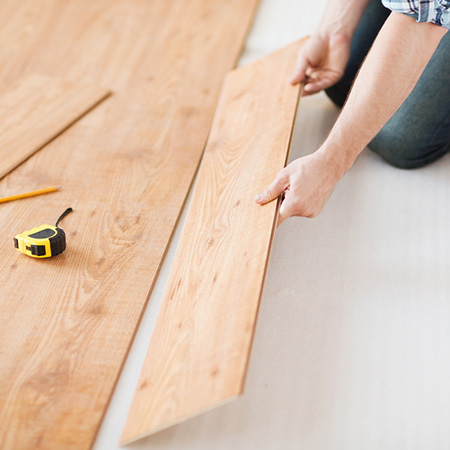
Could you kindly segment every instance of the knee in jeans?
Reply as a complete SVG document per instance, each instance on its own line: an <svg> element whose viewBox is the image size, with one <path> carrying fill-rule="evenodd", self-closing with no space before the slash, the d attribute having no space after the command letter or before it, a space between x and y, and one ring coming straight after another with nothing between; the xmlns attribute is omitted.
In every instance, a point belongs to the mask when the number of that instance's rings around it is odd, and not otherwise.
<svg viewBox="0 0 450 450"><path fill-rule="evenodd" d="M411 169L423 167L436 160L448 151L449 144L447 143L430 145L429 143L417 138L413 136L407 136L403 133L399 133L385 128L372 140L368 147L380 156L392 166L403 169Z"/></svg>

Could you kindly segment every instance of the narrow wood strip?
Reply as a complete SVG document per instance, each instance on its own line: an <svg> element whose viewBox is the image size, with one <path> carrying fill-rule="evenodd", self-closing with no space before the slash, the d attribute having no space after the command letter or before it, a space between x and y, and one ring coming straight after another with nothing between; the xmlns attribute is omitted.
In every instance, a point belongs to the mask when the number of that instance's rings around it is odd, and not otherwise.
<svg viewBox="0 0 450 450"><path fill-rule="evenodd" d="M286 163L297 106L299 87L293 87L287 82L301 42L297 42L254 63L229 73L225 82L190 206L150 345L121 440L124 444L148 435L224 402L242 392L261 293L278 210L276 201L264 206L255 205L253 197L267 186Z"/></svg>
<svg viewBox="0 0 450 450"><path fill-rule="evenodd" d="M0 96L0 179L10 172L79 119L111 94L109 91L92 85L70 82L64 80L35 75L27 78L2 92Z"/></svg>
<svg viewBox="0 0 450 450"><path fill-rule="evenodd" d="M165 251L203 151L223 79L238 58L257 0L126 0L81 2L77 0L14 0L0 3L0 22L7 22L0 29L0 68L0 77L4 86L9 86L12 79L35 72L60 76L113 88L114 94L2 180L0 194L4 196L40 187L44 183L64 186L62 190L44 198L36 197L2 205L0 226L7 239L0 240L2 282L0 290L0 449L87 449L92 444L147 301ZM45 261L36 261L18 253L14 248L12 237L19 232L56 219L68 205L75 209L63 224L67 239L67 249L63 254Z"/></svg>

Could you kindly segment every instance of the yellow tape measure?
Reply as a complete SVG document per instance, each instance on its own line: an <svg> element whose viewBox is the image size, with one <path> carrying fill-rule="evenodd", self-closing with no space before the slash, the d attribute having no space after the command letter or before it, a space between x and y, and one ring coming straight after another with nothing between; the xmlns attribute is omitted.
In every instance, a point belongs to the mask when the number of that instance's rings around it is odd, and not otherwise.
<svg viewBox="0 0 450 450"><path fill-rule="evenodd" d="M68 214L74 210L72 208L68 208L58 219L55 226L47 225L43 225L31 229L15 236L14 240L14 244L17 250L26 255L36 258L48 258L62 253L66 248L66 236L64 231L58 227L59 222Z"/></svg>

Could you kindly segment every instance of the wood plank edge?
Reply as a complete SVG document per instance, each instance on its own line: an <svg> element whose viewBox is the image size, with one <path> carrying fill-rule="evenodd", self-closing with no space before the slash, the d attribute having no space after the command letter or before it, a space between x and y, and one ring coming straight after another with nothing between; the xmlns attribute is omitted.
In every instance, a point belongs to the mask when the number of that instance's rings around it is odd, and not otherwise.
<svg viewBox="0 0 450 450"><path fill-rule="evenodd" d="M242 378L240 388L240 393L242 394L244 390L250 359L251 351L253 344L261 302L265 286L269 264L272 251L275 234L277 227L280 205L281 207L281 197L278 197L273 220L271 233L269 239L269 244L266 261L263 272L263 276L258 301L254 324L253 325L252 336L249 345L249 351ZM292 120L291 131L288 144L284 166L286 166L289 161L296 121L301 96L303 89L303 84L300 84L297 95L296 104L294 115Z"/></svg>
<svg viewBox="0 0 450 450"><path fill-rule="evenodd" d="M194 187L195 182L201 163L206 145L207 140L206 139L204 146L203 152L195 171L182 204L168 240L151 285L144 304L140 312L140 315L127 348L121 365L118 371L112 388L108 398L96 429L95 430L89 448L90 450L94 444L110 403L116 388L124 366L126 362L143 317L157 281L165 259L184 210L187 205L187 200L191 191ZM140 438L134 438L128 442L131 442ZM164 425L161 429L167 428ZM119 445L127 445L121 443ZM144 437L148 434L144 434ZM180 422L184 420L179 420Z"/></svg>
<svg viewBox="0 0 450 450"><path fill-rule="evenodd" d="M205 141L201 157L198 163L178 215L165 249L154 278L138 321L135 328L124 358L123 362L119 370L110 395L98 427L95 433L93 442L90 447L91 449L104 418L106 411L116 387L130 350L132 346L139 327L155 285L157 281L163 264L166 257L174 235L184 210L187 206L187 201L192 190L195 189L195 185L198 173L200 170L208 141L210 130ZM123 428L122 435L119 442L120 445L125 445L162 430L195 416L215 407L211 406L198 411L190 416L177 419L171 423L163 425L153 430L143 433L137 437L124 439L125 430L126 428L125 424ZM228 402L241 395L242 391L217 403L216 407ZM133 400L137 389L137 385L133 395ZM129 412L126 419L128 419Z"/></svg>
<svg viewBox="0 0 450 450"><path fill-rule="evenodd" d="M46 146L55 140L77 122L97 107L107 99L114 94L111 90L103 89L99 97L88 107L81 112L68 122L50 138L43 143L37 146L35 149L31 150L29 155L20 161L14 166L9 168L0 174L0 180L12 172Z"/></svg>

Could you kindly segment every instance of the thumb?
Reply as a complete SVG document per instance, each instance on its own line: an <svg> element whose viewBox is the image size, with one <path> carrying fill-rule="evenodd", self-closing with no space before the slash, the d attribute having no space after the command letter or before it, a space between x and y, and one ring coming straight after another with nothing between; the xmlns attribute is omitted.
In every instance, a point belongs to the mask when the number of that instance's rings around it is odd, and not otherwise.
<svg viewBox="0 0 450 450"><path fill-rule="evenodd" d="M256 203L260 204L264 204L273 200L279 196L289 185L289 178L282 170L275 179L267 189L263 192L257 195L256 195L254 199Z"/></svg>

